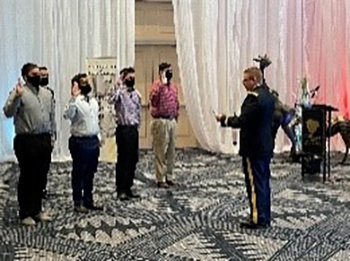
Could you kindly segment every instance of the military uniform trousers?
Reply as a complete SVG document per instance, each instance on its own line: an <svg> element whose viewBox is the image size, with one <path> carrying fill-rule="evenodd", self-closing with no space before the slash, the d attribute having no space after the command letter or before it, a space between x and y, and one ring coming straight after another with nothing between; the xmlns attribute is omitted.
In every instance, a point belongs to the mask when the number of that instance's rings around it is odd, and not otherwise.
<svg viewBox="0 0 350 261"><path fill-rule="evenodd" d="M247 192L251 210L250 217L252 223L260 225L270 225L271 217L271 203L270 180L270 157L263 157L255 158L243 157L243 169L245 176L245 180Z"/></svg>

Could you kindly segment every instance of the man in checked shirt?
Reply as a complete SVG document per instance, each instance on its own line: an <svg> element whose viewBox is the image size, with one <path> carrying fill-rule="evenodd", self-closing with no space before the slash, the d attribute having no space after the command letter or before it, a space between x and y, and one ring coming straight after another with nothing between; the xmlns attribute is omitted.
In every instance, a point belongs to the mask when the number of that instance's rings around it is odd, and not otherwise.
<svg viewBox="0 0 350 261"><path fill-rule="evenodd" d="M158 187L161 188L167 188L170 186L177 186L173 179L173 175L175 152L175 128L177 121L179 108L178 93L177 87L172 82L172 69L170 64L164 63L159 64L159 74L160 78L153 83L150 94L151 114L154 119L151 124L151 131L153 138L153 147L155 155L156 178Z"/></svg>
<svg viewBox="0 0 350 261"><path fill-rule="evenodd" d="M136 165L138 161L139 147L139 136L138 129L140 125L141 95L134 87L135 83L135 69L131 67L129 68L124 68L120 73L120 77L116 85L110 92L108 96L108 101L110 104L114 104L117 118L116 140L117 146L117 153L118 155L116 167L116 182L118 197L121 200L129 200L132 198L139 198L139 195L133 193L131 189L135 175Z"/></svg>

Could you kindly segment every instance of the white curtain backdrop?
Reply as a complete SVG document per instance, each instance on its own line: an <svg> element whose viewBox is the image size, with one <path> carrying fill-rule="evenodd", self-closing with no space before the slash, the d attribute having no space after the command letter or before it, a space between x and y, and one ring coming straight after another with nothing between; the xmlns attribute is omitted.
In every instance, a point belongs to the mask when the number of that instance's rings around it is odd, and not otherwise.
<svg viewBox="0 0 350 261"><path fill-rule="evenodd" d="M238 146L232 146L232 130L220 128L213 118L212 110L229 113L239 112L240 106L246 94L241 82L243 69L255 64L252 60L258 55L267 53L273 63L266 71L267 84L279 92L281 100L292 105L298 88L297 79L305 75L310 78L311 86L322 85L319 100L339 108L342 114L350 116L350 93L348 85L350 69L350 1L342 0L173 0L175 29L181 81L190 120L197 138L202 147L208 150L226 152L238 151ZM54 154L54 158L65 160L69 155L67 145L70 124L62 119L63 108L69 97L70 78L76 73L85 71L85 61L86 57L116 56L120 67L133 65L135 52L135 1L129 0L0 0L0 108L4 104L9 92L14 86L20 74L20 67L27 62L33 62L48 67L50 71L50 86L55 90L57 103L56 114L59 133ZM5 118L0 112L0 161L13 159L13 138L14 134L13 121ZM278 134L276 151L284 150L289 143L283 133ZM333 142L333 149L342 149L342 144Z"/></svg>
<svg viewBox="0 0 350 261"><path fill-rule="evenodd" d="M54 158L58 160L65 160L69 155L68 147L69 127L69 122L63 119L62 115L64 106L70 97L70 79L77 73L86 71L85 61L87 57L113 56L118 58L119 68L134 65L135 39L134 23L135 19L135 2L128 0L30 0L0 0L0 33L1 37L0 46L0 104L2 109L9 92L14 86L20 74L20 69L25 62L32 62L48 67L50 71L50 87L54 89L56 98L56 116L58 132L58 140L54 152ZM13 138L14 134L13 121L5 118L4 114L0 112L0 161L13 159Z"/></svg>
<svg viewBox="0 0 350 261"><path fill-rule="evenodd" d="M350 92L347 87L349 71L350 0L227 0L223 1L211 0L173 0L175 31L182 86L191 123L200 145L207 150L226 152L237 151L238 147L232 147L232 130L222 130L215 121L211 110L232 114L240 111L240 106L246 94L241 82L243 69L257 64L251 60L259 55L268 54L273 63L266 70L266 77L268 85L279 92L281 100L293 106L298 87L298 78L305 75L310 78L311 86L322 85L323 92L319 100L339 108L342 114L350 114ZM287 139L280 130L276 143L276 152L286 149L290 146Z"/></svg>

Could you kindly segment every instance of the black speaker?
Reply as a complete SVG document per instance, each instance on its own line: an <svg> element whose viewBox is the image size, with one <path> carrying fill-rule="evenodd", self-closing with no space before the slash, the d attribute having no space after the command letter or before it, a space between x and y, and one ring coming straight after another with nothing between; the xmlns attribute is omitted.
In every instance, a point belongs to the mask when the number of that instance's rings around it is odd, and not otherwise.
<svg viewBox="0 0 350 261"><path fill-rule="evenodd" d="M322 109L315 107L308 108L304 107L302 113L302 150L304 153L308 153L316 155L323 156L325 150L326 142L326 111Z"/></svg>
<svg viewBox="0 0 350 261"><path fill-rule="evenodd" d="M321 173L321 168L322 160L321 158L317 158L310 156L312 157L306 157L302 159L302 172L306 174L316 174Z"/></svg>

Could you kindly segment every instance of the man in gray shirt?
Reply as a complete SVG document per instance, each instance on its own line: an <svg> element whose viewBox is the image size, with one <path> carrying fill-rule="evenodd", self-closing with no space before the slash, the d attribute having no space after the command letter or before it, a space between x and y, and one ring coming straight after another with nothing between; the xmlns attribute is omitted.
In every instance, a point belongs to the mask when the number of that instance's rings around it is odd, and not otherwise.
<svg viewBox="0 0 350 261"><path fill-rule="evenodd" d="M21 73L25 83L24 85L19 81L16 87L10 94L3 109L6 117L14 117L15 133L14 146L15 154L18 160L20 172L18 187L19 216L23 225L31 226L35 225L37 221L50 221L51 219L47 214L42 212L42 191L51 159L52 143L52 135L56 132L53 114L52 94L48 89L38 87L41 79L38 66L31 63L26 63L22 68Z"/></svg>
<svg viewBox="0 0 350 261"><path fill-rule="evenodd" d="M55 100L54 93L53 89L49 87L49 72L47 68L47 67L42 66L44 67L39 67L40 75L41 79L39 84L40 86L41 87L46 89L50 91L51 92L53 101L52 102L52 107L53 105L52 112L53 112L51 115L52 119L50 119L52 124L55 124ZM43 191L42 195L43 199L48 199L49 195L49 194L46 187L47 187L47 175L45 181L44 179L43 187ZM56 140L57 134L55 130L56 130L56 126L55 125L51 127L53 132L52 135L52 149L54 148L54 144ZM49 169L47 169L47 174L49 171Z"/></svg>

